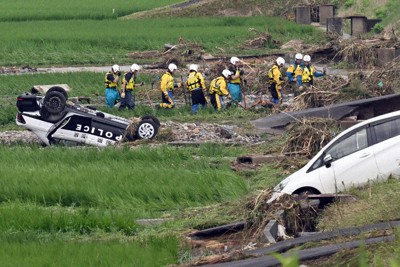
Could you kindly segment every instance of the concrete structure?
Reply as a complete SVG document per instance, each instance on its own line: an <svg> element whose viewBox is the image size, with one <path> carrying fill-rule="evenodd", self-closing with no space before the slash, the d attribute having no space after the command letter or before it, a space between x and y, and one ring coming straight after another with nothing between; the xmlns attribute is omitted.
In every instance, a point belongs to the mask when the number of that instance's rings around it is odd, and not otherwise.
<svg viewBox="0 0 400 267"><path fill-rule="evenodd" d="M368 22L367 17L363 16L348 16L350 17L346 17L351 20L351 35L353 36L357 36L368 31Z"/></svg>
<svg viewBox="0 0 400 267"><path fill-rule="evenodd" d="M311 24L311 7L309 6L298 6L300 7L295 7L295 11L296 23L305 24Z"/></svg>
<svg viewBox="0 0 400 267"><path fill-rule="evenodd" d="M281 234L279 228L280 228L279 225L278 219L282 219L284 214L284 210L277 210L274 216L277 219L274 219L270 220L264 229L263 232L266 242L274 244L280 235Z"/></svg>
<svg viewBox="0 0 400 267"><path fill-rule="evenodd" d="M323 5L319 6L319 23L322 25L327 25L327 19L329 18L333 18L334 16L334 5Z"/></svg>
<svg viewBox="0 0 400 267"><path fill-rule="evenodd" d="M338 18L334 17L335 18L327 18L327 31L328 33L332 33L340 35L340 36L343 35L342 26L343 28L343 20L342 18Z"/></svg>
<svg viewBox="0 0 400 267"><path fill-rule="evenodd" d="M341 120L346 117L355 116L357 120L365 120L380 115L399 110L400 108L400 94L393 94L388 95L342 103L324 107L313 108L297 111L287 113L283 112L271 115L267 117L251 121L251 122L257 129L268 133L275 134L282 133L286 130L285 127L290 124L290 123L303 118L311 118L315 117L324 118L329 118L337 120Z"/></svg>

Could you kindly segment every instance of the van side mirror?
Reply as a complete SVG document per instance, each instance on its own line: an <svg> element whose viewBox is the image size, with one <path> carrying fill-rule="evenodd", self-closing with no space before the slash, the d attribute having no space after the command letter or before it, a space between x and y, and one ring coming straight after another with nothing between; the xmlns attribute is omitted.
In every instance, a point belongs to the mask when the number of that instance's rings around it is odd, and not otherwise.
<svg viewBox="0 0 400 267"><path fill-rule="evenodd" d="M323 158L324 164L327 168L330 168L331 167L331 163L333 159L331 155L329 154L327 155Z"/></svg>

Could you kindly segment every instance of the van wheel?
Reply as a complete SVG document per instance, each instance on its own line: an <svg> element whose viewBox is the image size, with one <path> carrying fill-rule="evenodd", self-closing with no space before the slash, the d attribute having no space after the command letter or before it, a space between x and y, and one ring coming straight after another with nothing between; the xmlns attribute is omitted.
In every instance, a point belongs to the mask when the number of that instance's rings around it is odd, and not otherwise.
<svg viewBox="0 0 400 267"><path fill-rule="evenodd" d="M304 196L316 194L314 191L315 190L308 189L306 190L304 190L297 193L299 196Z"/></svg>
<svg viewBox="0 0 400 267"><path fill-rule="evenodd" d="M304 189L295 193L298 195L298 201L300 205L303 209L310 207L312 207L316 208L319 206L320 200L314 199L312 200L308 199L308 195L320 194L315 190L311 189Z"/></svg>
<svg viewBox="0 0 400 267"><path fill-rule="evenodd" d="M139 139L150 139L154 138L157 134L158 132L158 128L159 128L153 120L147 119L148 120L144 120L140 121L137 127L136 133L136 137Z"/></svg>

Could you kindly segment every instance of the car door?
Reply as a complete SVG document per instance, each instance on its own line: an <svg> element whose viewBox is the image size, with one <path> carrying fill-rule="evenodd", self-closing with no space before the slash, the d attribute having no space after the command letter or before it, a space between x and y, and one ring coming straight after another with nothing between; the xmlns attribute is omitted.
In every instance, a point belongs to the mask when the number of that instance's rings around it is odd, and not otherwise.
<svg viewBox="0 0 400 267"><path fill-rule="evenodd" d="M372 147L368 146L367 128L363 128L352 132L340 139L329 147L324 153L325 157L330 156L331 160L327 161L325 166L320 167L320 177L321 183L326 193L334 193L339 192L354 186L358 186L366 183L370 180L377 178L379 172L376 163Z"/></svg>
<svg viewBox="0 0 400 267"><path fill-rule="evenodd" d="M376 124L371 127L374 137L374 145L372 146L379 172L380 179L387 179L391 175L396 178L400 178L400 118L396 118L389 120Z"/></svg>

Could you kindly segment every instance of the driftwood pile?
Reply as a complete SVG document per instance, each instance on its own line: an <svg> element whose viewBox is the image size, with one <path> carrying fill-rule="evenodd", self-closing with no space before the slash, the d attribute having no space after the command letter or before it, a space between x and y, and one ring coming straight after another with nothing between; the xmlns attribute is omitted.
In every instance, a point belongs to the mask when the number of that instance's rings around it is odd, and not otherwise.
<svg viewBox="0 0 400 267"><path fill-rule="evenodd" d="M337 129L337 121L332 119L316 118L311 118L299 120L293 124L292 128L288 131L288 139L285 144L281 152L286 155L301 155L310 158L313 156L324 146L332 139Z"/></svg>
<svg viewBox="0 0 400 267"><path fill-rule="evenodd" d="M305 92L294 98L292 103L287 107L286 111L290 112L295 111L302 110L310 108L322 107L331 105L337 102L340 97L340 93L337 92L323 91L316 90L315 88L311 88L310 90Z"/></svg>
<svg viewBox="0 0 400 267"><path fill-rule="evenodd" d="M377 65L377 54L375 49L373 49L375 42L368 42L364 40L340 40L339 45L340 49L336 55L344 61L355 65L356 68L371 68Z"/></svg>
<svg viewBox="0 0 400 267"><path fill-rule="evenodd" d="M378 65L378 61L377 48L400 48L400 43L396 37L390 37L384 38L379 39L370 39L366 40L362 39L353 40L355 39L344 40L339 38L332 42L332 46L336 47L337 53L335 56L343 61L353 64L355 68L371 69Z"/></svg>
<svg viewBox="0 0 400 267"><path fill-rule="evenodd" d="M397 57L395 60L389 63L385 66L383 70L375 70L367 76L367 78L362 81L371 95L378 96L390 94L394 93L398 89L400 82L400 57Z"/></svg>
<svg viewBox="0 0 400 267"><path fill-rule="evenodd" d="M247 49L264 48L270 43L275 45L278 46L280 45L280 42L272 39L272 36L267 32L262 32L256 29L250 27L249 32L256 36L252 38L247 40L246 41L241 47L243 49Z"/></svg>
<svg viewBox="0 0 400 267"><path fill-rule="evenodd" d="M159 67L166 68L169 63L174 63L179 66L183 66L188 63L198 62L202 60L202 57L205 53L203 47L197 43L192 41L186 41L183 39L181 37L176 45L168 44L164 44L164 51L155 50L151 51L135 52L128 54L128 57L136 59L150 58L156 60L154 63L159 65Z"/></svg>

